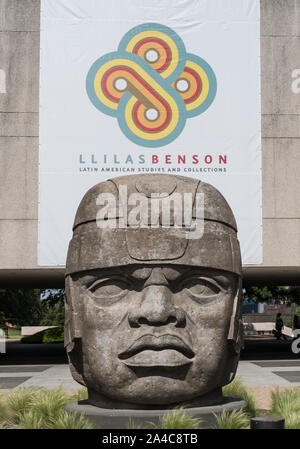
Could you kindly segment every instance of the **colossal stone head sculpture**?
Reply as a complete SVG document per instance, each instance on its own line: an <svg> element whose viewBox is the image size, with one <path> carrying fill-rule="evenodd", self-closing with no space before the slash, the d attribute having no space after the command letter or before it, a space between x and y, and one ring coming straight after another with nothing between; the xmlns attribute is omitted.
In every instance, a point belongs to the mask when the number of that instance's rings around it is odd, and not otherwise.
<svg viewBox="0 0 300 449"><path fill-rule="evenodd" d="M78 208L68 254L66 270L66 309L65 342L73 378L88 388L90 404L106 408L166 408L182 403L193 405L216 403L222 399L221 388L232 380L235 374L242 342L241 305L241 262L236 223L231 210L223 196L212 186L195 179L168 175L122 176L99 184L88 191ZM204 194L204 235L200 238L187 238L188 226L177 228L173 224L183 212L171 202L171 227L162 226L161 220L154 227L124 227L124 219L130 208L120 193L125 185L128 196L137 192L150 202L159 194L170 199L177 195L189 194L193 203L193 219L198 218L195 203L196 194ZM108 211L109 220L99 219L99 195L110 194L116 201L117 207ZM123 228L118 226L123 220Z"/></svg>

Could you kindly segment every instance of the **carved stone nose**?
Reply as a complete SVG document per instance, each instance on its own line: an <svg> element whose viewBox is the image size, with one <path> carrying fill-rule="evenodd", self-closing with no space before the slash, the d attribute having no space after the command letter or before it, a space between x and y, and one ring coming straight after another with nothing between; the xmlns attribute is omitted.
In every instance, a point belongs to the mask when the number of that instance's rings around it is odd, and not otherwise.
<svg viewBox="0 0 300 449"><path fill-rule="evenodd" d="M142 325L155 326L155 327L168 325L172 324L176 327L183 327L186 321L185 312L180 308L175 306L172 297L172 293L168 287L163 285L150 285L143 290L143 297L139 308L130 313L129 318L129 322L132 327L141 327Z"/></svg>

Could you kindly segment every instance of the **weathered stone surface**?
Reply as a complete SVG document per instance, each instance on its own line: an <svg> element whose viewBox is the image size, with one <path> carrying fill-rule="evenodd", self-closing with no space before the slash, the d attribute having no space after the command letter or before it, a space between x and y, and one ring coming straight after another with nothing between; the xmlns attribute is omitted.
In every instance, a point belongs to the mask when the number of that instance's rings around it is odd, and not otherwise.
<svg viewBox="0 0 300 449"><path fill-rule="evenodd" d="M80 204L76 217L73 238L70 245L67 263L65 344L73 378L88 388L89 404L106 409L140 409L159 410L181 404L194 407L218 404L222 402L221 388L234 378L242 342L241 301L241 261L233 214L224 198L213 186L188 178L164 175L140 175L137 189L136 176L126 176L113 180L116 188L107 188L107 182L90 189ZM122 229L102 229L96 219L99 208L99 192L112 192L113 199L118 200L122 187L127 186L130 193L138 193L145 198L151 196L151 191L172 197L176 191L183 197L184 193L194 191L194 202L199 192L204 193L204 234L188 240L189 227L162 226L164 209L160 209L158 228L132 227L128 224ZM122 198L122 212L114 214L124 218L131 202ZM182 212L179 208L173 207L174 223ZM197 210L191 204L190 214L198 216ZM155 201L153 197L147 204L151 209ZM121 219L117 219L115 225L120 225Z"/></svg>

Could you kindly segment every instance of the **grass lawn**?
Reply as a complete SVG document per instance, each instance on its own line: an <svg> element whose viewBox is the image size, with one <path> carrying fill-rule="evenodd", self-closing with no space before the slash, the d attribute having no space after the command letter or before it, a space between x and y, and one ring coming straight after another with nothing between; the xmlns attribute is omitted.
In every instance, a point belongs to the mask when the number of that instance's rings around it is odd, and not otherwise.
<svg viewBox="0 0 300 449"><path fill-rule="evenodd" d="M11 328L7 328L7 333L8 331L7 338L10 339L20 339L22 338L21 334L21 330L19 329Z"/></svg>

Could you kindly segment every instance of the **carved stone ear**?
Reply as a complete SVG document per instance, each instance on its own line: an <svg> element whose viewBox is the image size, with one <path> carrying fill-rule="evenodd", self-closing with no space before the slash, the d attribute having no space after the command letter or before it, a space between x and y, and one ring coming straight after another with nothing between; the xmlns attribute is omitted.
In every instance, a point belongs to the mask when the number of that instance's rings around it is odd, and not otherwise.
<svg viewBox="0 0 300 449"><path fill-rule="evenodd" d="M69 364L72 376L76 381L85 386L85 382L83 378L83 359L81 341L81 299L79 290L71 276L67 276L65 283L65 330L64 345L66 349L69 361Z"/></svg>
<svg viewBox="0 0 300 449"><path fill-rule="evenodd" d="M73 350L74 343L75 339L81 339L82 334L81 331L82 320L81 319L81 297L78 284L77 286L72 277L73 276L67 276L65 283L65 347L68 352Z"/></svg>
<svg viewBox="0 0 300 449"><path fill-rule="evenodd" d="M69 365L72 376L76 381L86 387L86 383L83 377L83 358L81 340L77 339L76 338L73 344L73 349L69 352L68 353Z"/></svg>
<svg viewBox="0 0 300 449"><path fill-rule="evenodd" d="M242 309L241 310L242 303L242 281L243 280L239 279L236 294L234 299L229 331L228 334L227 339L230 349L238 355L243 347L243 332Z"/></svg>

